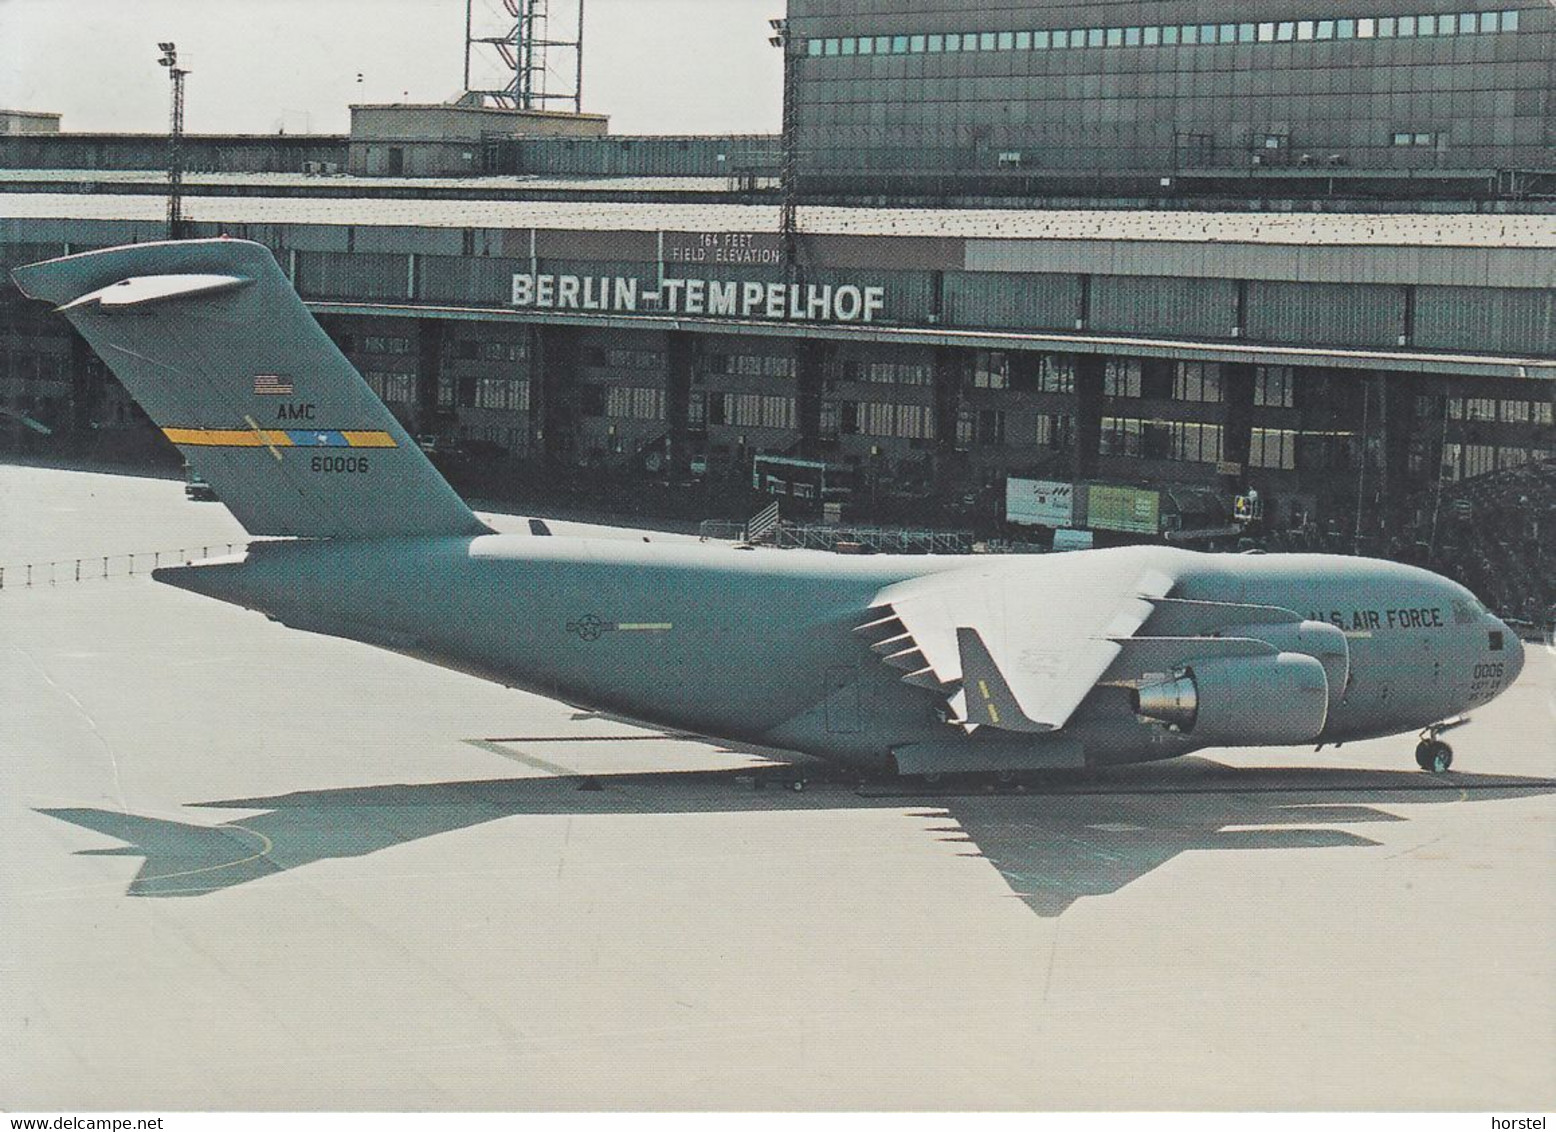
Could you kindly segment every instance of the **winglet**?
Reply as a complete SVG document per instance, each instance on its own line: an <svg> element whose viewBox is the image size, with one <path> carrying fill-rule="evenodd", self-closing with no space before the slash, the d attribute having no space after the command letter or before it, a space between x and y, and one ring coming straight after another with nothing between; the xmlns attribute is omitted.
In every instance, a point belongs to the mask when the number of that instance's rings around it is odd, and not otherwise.
<svg viewBox="0 0 1556 1132"><path fill-rule="evenodd" d="M958 627L956 631L966 696L966 714L968 723L990 726L1007 731L1039 733L1057 730L1052 724L1031 720L1023 711L977 630L969 627Z"/></svg>

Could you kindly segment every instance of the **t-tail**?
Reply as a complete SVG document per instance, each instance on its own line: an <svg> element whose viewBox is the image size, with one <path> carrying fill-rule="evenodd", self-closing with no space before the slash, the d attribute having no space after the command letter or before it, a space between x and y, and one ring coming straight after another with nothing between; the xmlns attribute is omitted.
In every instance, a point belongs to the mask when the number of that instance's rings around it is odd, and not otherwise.
<svg viewBox="0 0 1556 1132"><path fill-rule="evenodd" d="M318 538L482 535L490 530L471 512L307 311L268 248L243 240L213 239L145 244L70 256L18 268L12 274L23 294L55 304L252 535Z"/></svg>

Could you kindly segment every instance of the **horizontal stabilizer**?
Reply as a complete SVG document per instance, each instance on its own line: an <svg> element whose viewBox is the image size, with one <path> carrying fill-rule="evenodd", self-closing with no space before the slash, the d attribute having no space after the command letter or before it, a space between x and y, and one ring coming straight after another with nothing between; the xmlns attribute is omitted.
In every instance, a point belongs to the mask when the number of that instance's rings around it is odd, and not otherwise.
<svg viewBox="0 0 1556 1132"><path fill-rule="evenodd" d="M247 284L249 280L240 276L208 274L170 274L133 277L87 293L61 305L58 309L62 313L95 303L106 309L141 307L156 302L180 298L186 299L227 290Z"/></svg>

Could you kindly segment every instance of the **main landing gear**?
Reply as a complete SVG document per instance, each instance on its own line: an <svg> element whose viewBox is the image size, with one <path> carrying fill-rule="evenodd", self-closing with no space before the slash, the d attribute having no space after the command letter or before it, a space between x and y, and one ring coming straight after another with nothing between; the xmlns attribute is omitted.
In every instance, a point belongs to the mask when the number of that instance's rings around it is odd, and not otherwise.
<svg viewBox="0 0 1556 1132"><path fill-rule="evenodd" d="M1430 726L1421 732L1415 754L1417 764L1423 770L1434 773L1444 773L1451 767L1453 759L1453 750L1449 744L1441 740L1440 735L1444 732L1469 721L1467 717L1459 716Z"/></svg>

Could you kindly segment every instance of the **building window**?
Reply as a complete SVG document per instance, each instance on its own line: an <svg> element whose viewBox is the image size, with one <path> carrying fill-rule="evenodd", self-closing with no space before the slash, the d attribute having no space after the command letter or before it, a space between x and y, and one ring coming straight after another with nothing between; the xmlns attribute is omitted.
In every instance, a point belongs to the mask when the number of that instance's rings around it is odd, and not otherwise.
<svg viewBox="0 0 1556 1132"><path fill-rule="evenodd" d="M529 354L528 346L524 343L514 342L489 341L478 344L477 355L481 360L492 361L527 361Z"/></svg>
<svg viewBox="0 0 1556 1132"><path fill-rule="evenodd" d="M805 41L805 51L809 56L847 57L856 55L1063 49L1173 45L1217 45L1343 39L1360 39L1506 33L1519 30L1519 11L1507 10L1436 16L1412 16L1290 20L1253 23L1071 29L862 37Z"/></svg>
<svg viewBox="0 0 1556 1132"><path fill-rule="evenodd" d="M1223 392L1220 363L1187 361L1177 363L1174 379L1173 400L1202 403L1220 403L1223 399Z"/></svg>
<svg viewBox="0 0 1556 1132"><path fill-rule="evenodd" d="M1463 463L1462 468L1462 478L1469 478L1485 474L1496 470L1496 447L1488 445L1467 444L1462 446Z"/></svg>
<svg viewBox="0 0 1556 1132"><path fill-rule="evenodd" d="M857 406L857 432L867 435L913 439L933 439L935 434L933 412L929 406L868 402L859 402Z"/></svg>
<svg viewBox="0 0 1556 1132"><path fill-rule="evenodd" d="M839 405L837 401L826 400L821 403L819 418L819 435L824 438L835 438L839 432Z"/></svg>
<svg viewBox="0 0 1556 1132"><path fill-rule="evenodd" d="M1464 403L1464 419L1471 421L1494 421L1497 417L1497 401L1492 398L1465 398Z"/></svg>
<svg viewBox="0 0 1556 1132"><path fill-rule="evenodd" d="M1279 408L1292 408L1294 404L1294 384L1292 366L1258 366L1255 370L1254 402L1256 406L1263 406Z"/></svg>
<svg viewBox="0 0 1556 1132"><path fill-rule="evenodd" d="M1142 449L1141 437L1143 432L1144 422L1138 419L1128 418L1104 417L1101 422L1100 451L1101 455L1118 456L1140 456Z"/></svg>
<svg viewBox="0 0 1556 1132"><path fill-rule="evenodd" d="M1152 447L1149 441L1149 433L1159 429L1165 431L1168 437L1168 448L1165 454L1168 459L1184 462L1215 463L1220 461L1222 454L1222 429L1221 425L1190 422L1154 422L1148 426L1147 450Z"/></svg>
<svg viewBox="0 0 1556 1132"><path fill-rule="evenodd" d="M369 386L385 403L407 405L415 402L416 382L415 375L387 371L365 370L362 375Z"/></svg>
<svg viewBox="0 0 1556 1132"><path fill-rule="evenodd" d="M794 357L785 355L711 354L706 357L704 372L711 374L726 374L742 376L779 378L794 378L797 371L797 364ZM660 355L651 355L657 359Z"/></svg>
<svg viewBox="0 0 1556 1132"><path fill-rule="evenodd" d="M1010 358L1004 351L976 351L973 372L973 387L979 389L1004 390L1010 387Z"/></svg>
<svg viewBox="0 0 1556 1132"><path fill-rule="evenodd" d="M741 427L757 427L779 429L793 429L795 425L795 402L794 398L753 393L709 394L709 423ZM722 419L715 419L714 404L721 405Z"/></svg>
<svg viewBox="0 0 1556 1132"><path fill-rule="evenodd" d="M1296 445L1298 433L1294 430L1253 428L1251 432L1249 463L1251 467L1271 469L1294 469L1296 465Z"/></svg>
<svg viewBox="0 0 1556 1132"><path fill-rule="evenodd" d="M1073 355L1065 354L1044 354L1040 360L1037 377L1037 391L1041 392L1074 394L1074 387L1075 360Z"/></svg>
<svg viewBox="0 0 1556 1132"><path fill-rule="evenodd" d="M1141 363L1139 359L1129 358L1106 358L1104 369L1104 394L1113 397L1137 398L1141 397Z"/></svg>
<svg viewBox="0 0 1556 1132"><path fill-rule="evenodd" d="M1035 441L1039 446L1057 450L1069 448L1073 437L1073 416L1066 414L1040 414L1036 420L1036 430Z"/></svg>
<svg viewBox="0 0 1556 1132"><path fill-rule="evenodd" d="M474 407L484 409L515 411L528 411L530 390L529 381L506 378L483 378L476 381Z"/></svg>
<svg viewBox="0 0 1556 1132"><path fill-rule="evenodd" d="M605 401L605 416L619 419L664 420L664 389L620 386L609 388Z"/></svg>

